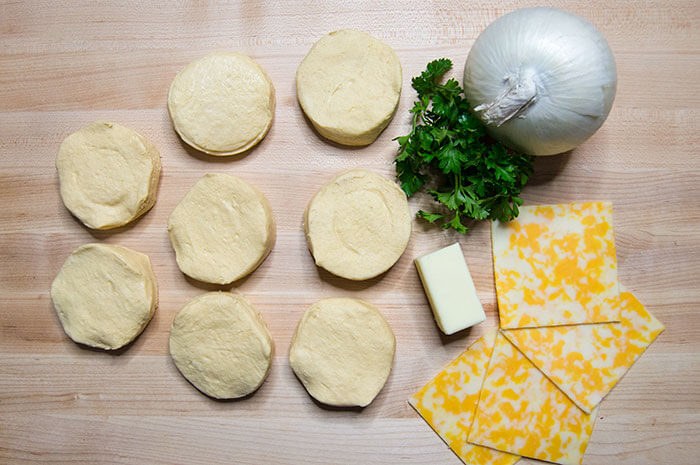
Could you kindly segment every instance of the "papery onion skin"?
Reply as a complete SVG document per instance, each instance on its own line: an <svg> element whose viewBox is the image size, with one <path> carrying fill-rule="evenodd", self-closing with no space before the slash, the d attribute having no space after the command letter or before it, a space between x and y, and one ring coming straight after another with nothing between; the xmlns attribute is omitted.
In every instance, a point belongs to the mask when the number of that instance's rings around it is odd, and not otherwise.
<svg viewBox="0 0 700 465"><path fill-rule="evenodd" d="M594 134L604 122L612 107L616 91L617 79L615 60L606 40L591 23L573 14L553 8L539 7L520 9L501 17L492 23L480 34L469 53L464 70L464 90L470 105L484 122L492 136L515 150L532 155L553 155L568 151L578 146Z"/></svg>

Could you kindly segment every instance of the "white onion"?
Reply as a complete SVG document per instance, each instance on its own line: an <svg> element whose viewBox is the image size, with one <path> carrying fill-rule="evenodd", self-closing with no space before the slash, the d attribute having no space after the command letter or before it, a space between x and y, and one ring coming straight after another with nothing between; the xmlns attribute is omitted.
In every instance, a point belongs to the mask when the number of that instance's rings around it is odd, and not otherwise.
<svg viewBox="0 0 700 465"><path fill-rule="evenodd" d="M512 12L494 21L480 34L469 53L464 72L464 84L465 94L470 104L487 126L493 137L521 152L536 155L553 155L573 149L593 135L604 122L612 106L615 95L617 78L614 57L605 39L592 24L575 15L553 8L526 8Z"/></svg>

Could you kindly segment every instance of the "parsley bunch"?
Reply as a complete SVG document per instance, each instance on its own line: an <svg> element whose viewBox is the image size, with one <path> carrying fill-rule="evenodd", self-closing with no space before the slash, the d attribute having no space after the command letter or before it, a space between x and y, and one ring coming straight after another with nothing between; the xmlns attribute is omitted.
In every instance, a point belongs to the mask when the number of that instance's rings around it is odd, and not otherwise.
<svg viewBox="0 0 700 465"><path fill-rule="evenodd" d="M441 206L437 212L418 211L417 216L431 223L439 224L446 229L452 228L463 234L468 231L465 220L496 219L500 221L509 221L517 217L522 200L519 195L533 171L533 157L516 153L489 137L484 126L478 118L472 114L462 89L454 78L440 84L441 79L452 67L452 61L444 58L430 62L420 76L412 78L412 87L418 92L418 98L410 112L414 115L410 134L396 138L400 147L395 161L398 179L404 192L410 197L425 186L426 190Z"/></svg>

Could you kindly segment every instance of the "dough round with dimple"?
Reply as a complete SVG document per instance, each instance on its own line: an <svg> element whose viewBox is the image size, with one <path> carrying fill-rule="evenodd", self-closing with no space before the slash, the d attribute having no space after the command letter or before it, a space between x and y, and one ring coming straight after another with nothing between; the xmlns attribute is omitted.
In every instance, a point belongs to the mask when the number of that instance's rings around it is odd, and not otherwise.
<svg viewBox="0 0 700 465"><path fill-rule="evenodd" d="M360 146L372 143L392 119L399 101L402 83L402 72L400 63L395 53L390 47L366 33L355 30L340 30L326 35L316 42L298 68L296 76L297 96L302 109L319 133L331 141L350 146Z"/></svg>
<svg viewBox="0 0 700 465"><path fill-rule="evenodd" d="M353 280L363 280L372 278L388 270L402 255L408 243L411 232L411 217L406 196L402 190L392 181L366 169L355 169L341 174L320 189L307 206L304 222L308 246L317 265L338 276Z"/></svg>
<svg viewBox="0 0 700 465"><path fill-rule="evenodd" d="M220 399L229 399L242 397L255 391L263 383L270 369L273 350L273 342L261 315L243 296L226 292L211 292L199 296L190 301L176 316L172 324L169 342L170 353L179 371L198 389L209 396Z"/></svg>
<svg viewBox="0 0 700 465"><path fill-rule="evenodd" d="M67 335L75 342L103 349L119 349L134 340L144 329L154 314L158 299L156 278L153 273L149 259L146 255L124 247L105 244L93 243L80 246L68 257L53 282L51 288L51 297L60 321Z"/></svg>
<svg viewBox="0 0 700 465"><path fill-rule="evenodd" d="M289 357L291 367L311 396L323 403L335 406L365 406L372 402L385 384L391 370L395 351L395 337L388 323L375 307L359 299L345 298L328 298L316 302L304 314L293 337Z"/></svg>
<svg viewBox="0 0 700 465"><path fill-rule="evenodd" d="M220 52L210 54L186 66L173 80L168 97L168 109L175 129L184 142L196 149L211 155L222 156L238 154L251 148L264 138L271 126L275 108L275 91L272 83L263 69L247 55L231 52Z"/></svg>
<svg viewBox="0 0 700 465"><path fill-rule="evenodd" d="M168 230L171 243L176 254L176 260L181 272L199 281L217 284L229 284L247 275L256 269L268 255L275 243L276 229L269 202L260 191L240 178L220 173L211 173L203 176L186 195L169 217Z"/></svg>
<svg viewBox="0 0 700 465"><path fill-rule="evenodd" d="M126 225L148 211L155 204L157 187L161 169L160 153L147 139L130 129L114 123L104 122L93 122L67 137L60 146L56 162L60 185L60 193L64 204L71 213L87 226L94 229L109 229Z"/></svg>

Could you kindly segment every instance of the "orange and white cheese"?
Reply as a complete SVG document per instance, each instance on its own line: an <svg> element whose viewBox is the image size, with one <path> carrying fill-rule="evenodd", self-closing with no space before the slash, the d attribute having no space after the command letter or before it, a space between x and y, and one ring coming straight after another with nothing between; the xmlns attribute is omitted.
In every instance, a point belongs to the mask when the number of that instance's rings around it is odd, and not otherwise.
<svg viewBox="0 0 700 465"><path fill-rule="evenodd" d="M619 296L617 273L617 264L612 224L612 204L605 202L587 202L556 205L522 207L518 218L508 223L494 222L492 226L492 239L495 279L501 329L620 321L615 303Z"/></svg>
<svg viewBox="0 0 700 465"><path fill-rule="evenodd" d="M611 390L647 348L664 329L663 324L647 311L632 293L623 290L619 298L620 323L611 323L511 330L502 332L517 348L573 401L583 410L590 413Z"/></svg>
<svg viewBox="0 0 700 465"><path fill-rule="evenodd" d="M496 332L492 330L474 343L410 398L409 402L422 417L466 465L510 465L518 461L519 456L501 452L493 449L467 443L467 436L471 427L481 388L495 342Z"/></svg>
<svg viewBox="0 0 700 465"><path fill-rule="evenodd" d="M469 442L489 447L509 453L567 465L580 465L592 432L595 416L584 413L538 369L499 332L483 384L475 417L468 438Z"/></svg>
<svg viewBox="0 0 700 465"><path fill-rule="evenodd" d="M484 336L457 358L408 401L466 464L511 464L521 456L566 465L581 464L592 432L599 403L665 328L633 295L618 285L617 264L612 225L612 204L604 202L585 202L559 205L524 207L517 219L508 223L493 222L492 237L495 278L501 330Z"/></svg>

